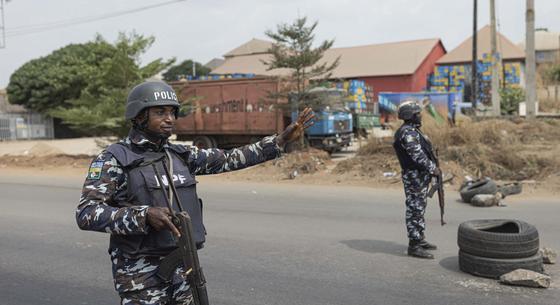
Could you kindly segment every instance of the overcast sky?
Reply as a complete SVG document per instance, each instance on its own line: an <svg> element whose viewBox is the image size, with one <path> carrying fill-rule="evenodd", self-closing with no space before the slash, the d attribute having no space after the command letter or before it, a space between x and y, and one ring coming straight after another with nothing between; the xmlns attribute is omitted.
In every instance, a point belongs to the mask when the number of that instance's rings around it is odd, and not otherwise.
<svg viewBox="0 0 560 305"><path fill-rule="evenodd" d="M6 48L0 50L0 88L7 86L10 74L29 60L47 55L55 50L71 43L81 43L92 40L97 32L112 43L121 31L129 32L134 30L138 33L156 37L155 43L143 57L144 62L160 57L165 58L176 57L179 62L191 58L204 63L215 57L219 57L252 38L266 39L264 32L268 29L275 29L277 24L290 22L299 16L307 16L310 20L319 22L316 32L316 40L335 39L335 47L340 47L429 38L441 38L448 52L472 34L472 0L189 0L173 2L169 0L12 0L4 5L6 36ZM496 0L499 31L515 43L523 41L525 33L524 11L526 0ZM536 0L536 27L545 27L552 31L560 31L560 0ZM478 0L479 28L489 23L489 0ZM96 19L102 15L107 18L87 23L59 26L69 21L74 22ZM136 10L147 6L157 6L130 14L120 15L122 11ZM112 13L120 16L109 18Z"/></svg>

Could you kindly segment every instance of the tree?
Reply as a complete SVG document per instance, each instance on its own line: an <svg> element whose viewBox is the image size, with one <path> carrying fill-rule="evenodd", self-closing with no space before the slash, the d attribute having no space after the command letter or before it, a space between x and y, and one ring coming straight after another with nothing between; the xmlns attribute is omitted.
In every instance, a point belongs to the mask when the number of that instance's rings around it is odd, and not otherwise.
<svg viewBox="0 0 560 305"><path fill-rule="evenodd" d="M165 81L176 81L180 79L189 75L193 76L193 60L189 60L182 61L182 63L172 66L164 73L163 72L163 77ZM194 62L195 68L196 76L203 76L208 75L211 71L209 68L197 62Z"/></svg>
<svg viewBox="0 0 560 305"><path fill-rule="evenodd" d="M297 19L291 24L282 24L277 26L276 32L266 31L265 34L274 41L269 51L272 55L272 58L262 62L267 66L267 70L280 69L289 69L291 73L289 81L294 86L288 87L286 91L293 91L293 97L298 105L307 95L310 80L328 79L331 75L333 70L338 66L340 58L335 59L332 63L321 61L326 50L332 47L334 40L324 40L318 47L314 48L313 44L315 36L314 31L318 23L314 22L311 26L307 26L307 17ZM285 97L287 97L287 92L279 92Z"/></svg>
<svg viewBox="0 0 560 305"><path fill-rule="evenodd" d="M546 73L548 78L554 83L560 83L560 64L554 64L547 69Z"/></svg>
<svg viewBox="0 0 560 305"><path fill-rule="evenodd" d="M115 50L98 36L94 41L83 44L72 44L55 51L47 56L32 60L23 65L11 75L7 91L10 103L22 105L31 110L43 113L54 107L61 106L70 106L68 101L79 97L82 90L95 75L103 60L112 56Z"/></svg>
<svg viewBox="0 0 560 305"><path fill-rule="evenodd" d="M173 64L174 59L164 61L160 58L140 67L139 57L154 43L154 38L135 34L128 35L121 33L115 43L111 46L112 54L102 60L97 69L92 71L90 79L86 86L81 89L79 97L67 100L68 106L59 106L48 112L53 116L61 119L65 123L87 135L116 135L121 136L126 134L129 124L124 120L125 103L128 92L133 86L155 75Z"/></svg>
<svg viewBox="0 0 560 305"><path fill-rule="evenodd" d="M513 87L506 87L500 89L500 98L501 102L500 105L502 115L512 115L518 113L519 103L525 100L525 94L523 88Z"/></svg>

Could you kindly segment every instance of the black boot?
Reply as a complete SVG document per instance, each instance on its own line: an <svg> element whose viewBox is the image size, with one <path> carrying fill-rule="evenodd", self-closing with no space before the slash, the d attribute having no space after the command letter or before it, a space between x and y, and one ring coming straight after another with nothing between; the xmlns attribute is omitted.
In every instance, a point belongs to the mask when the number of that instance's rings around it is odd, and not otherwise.
<svg viewBox="0 0 560 305"><path fill-rule="evenodd" d="M409 243L408 251L408 255L411 256L426 259L434 259L434 256L430 253L425 250L421 245L420 241L415 241L411 240Z"/></svg>
<svg viewBox="0 0 560 305"><path fill-rule="evenodd" d="M420 241L419 246L423 248L423 249L430 250L436 250L437 248L437 246L428 242L424 239Z"/></svg>

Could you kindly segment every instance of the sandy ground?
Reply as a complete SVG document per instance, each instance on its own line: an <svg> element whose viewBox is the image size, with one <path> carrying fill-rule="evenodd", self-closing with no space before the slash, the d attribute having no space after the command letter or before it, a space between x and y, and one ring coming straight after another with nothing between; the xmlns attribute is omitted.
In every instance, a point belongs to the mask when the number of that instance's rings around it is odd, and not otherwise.
<svg viewBox="0 0 560 305"><path fill-rule="evenodd" d="M306 154L275 160L247 169L235 172L209 176L198 176L198 180L248 181L252 182L294 184L327 185L343 185L360 186L377 188L402 189L402 185L399 174L394 172L385 172L383 168L379 168L376 174L365 177L359 175L355 172L343 173L336 173L332 171L340 161L353 157L360 144L356 142L353 146L329 158L320 152L310 155ZM100 150L103 143L108 143L106 139L93 138L6 142L0 142L0 172L3 177L33 177L49 179L67 179L81 181L85 177L90 161ZM551 177L544 181L525 181L522 194L517 196L542 197L552 197L560 195L560 177ZM450 191L457 191L464 177L456 177L445 187Z"/></svg>
<svg viewBox="0 0 560 305"><path fill-rule="evenodd" d="M0 156L8 155L23 156L42 156L62 154L73 155L87 155L92 156L98 153L100 149L97 143L100 143L105 140L101 138L79 138L77 139L42 140L16 141L10 141L0 142Z"/></svg>

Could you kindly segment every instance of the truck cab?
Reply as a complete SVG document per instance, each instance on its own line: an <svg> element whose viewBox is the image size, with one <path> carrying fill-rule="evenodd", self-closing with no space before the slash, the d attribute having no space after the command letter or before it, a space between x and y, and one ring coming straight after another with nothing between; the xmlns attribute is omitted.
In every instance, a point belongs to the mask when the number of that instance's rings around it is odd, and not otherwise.
<svg viewBox="0 0 560 305"><path fill-rule="evenodd" d="M306 139L312 147L324 150L330 153L338 151L345 147L350 145L353 137L353 122L352 115L346 105L346 93L343 89L317 87L310 90L299 104L298 108L307 107L311 107L316 115L314 125L305 130L305 135ZM291 115L293 121L297 118L298 112L294 110ZM293 96L291 96L291 102L293 103Z"/></svg>

